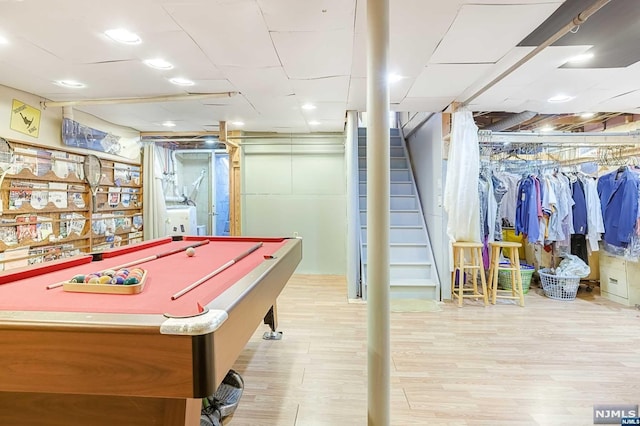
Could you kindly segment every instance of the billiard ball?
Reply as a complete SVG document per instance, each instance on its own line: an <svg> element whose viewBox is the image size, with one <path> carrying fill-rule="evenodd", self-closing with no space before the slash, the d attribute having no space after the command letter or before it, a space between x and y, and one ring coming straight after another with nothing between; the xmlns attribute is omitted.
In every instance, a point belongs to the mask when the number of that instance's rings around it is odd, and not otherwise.
<svg viewBox="0 0 640 426"><path fill-rule="evenodd" d="M195 255L195 248L191 247L190 247L186 249L186 255L189 257L191 257Z"/></svg>
<svg viewBox="0 0 640 426"><path fill-rule="evenodd" d="M123 277L119 276L116 276L112 278L111 283L112 284L120 285L123 284L125 279Z"/></svg>

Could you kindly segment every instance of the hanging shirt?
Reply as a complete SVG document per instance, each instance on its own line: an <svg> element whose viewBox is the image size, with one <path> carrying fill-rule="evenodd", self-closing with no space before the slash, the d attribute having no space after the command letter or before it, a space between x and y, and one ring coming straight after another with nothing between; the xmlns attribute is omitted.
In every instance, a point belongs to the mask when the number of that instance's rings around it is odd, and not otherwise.
<svg viewBox="0 0 640 426"><path fill-rule="evenodd" d="M597 187L600 198L605 231L604 238L605 242L618 247L626 247L630 241L631 237L634 232L638 213L638 177L626 168L622 171L618 170L600 177L598 181Z"/></svg>
<svg viewBox="0 0 640 426"><path fill-rule="evenodd" d="M538 208L537 204L538 194L536 187L536 180L532 177L528 177L522 180L518 192L518 196L516 210L516 218L515 235L523 234L526 236L531 236L533 241L538 239L540 230L539 227Z"/></svg>
<svg viewBox="0 0 640 426"><path fill-rule="evenodd" d="M571 183L572 195L574 202L573 209L572 207L574 234L586 235L588 232L587 207L583 184L578 178L576 181Z"/></svg>
<svg viewBox="0 0 640 426"><path fill-rule="evenodd" d="M587 237L588 245L591 251L598 251L599 247L598 242L601 238L601 234L605 232L600 201L597 190L597 185L595 180L589 177L584 177L582 180L584 185L585 193L585 197L587 208Z"/></svg>
<svg viewBox="0 0 640 426"><path fill-rule="evenodd" d="M574 233L572 207L574 204L571 191L569 178L563 174L558 174L557 176L560 182L560 189L561 193L560 196L566 204L566 215L561 220L560 224L564 238L556 240L559 247L570 247L570 235Z"/></svg>
<svg viewBox="0 0 640 426"><path fill-rule="evenodd" d="M502 221L499 213L500 207L505 196L507 191L507 188L504 182L498 178L495 174L492 173L491 178L492 183L493 187L493 193L496 203L496 213L494 219L494 241L502 241Z"/></svg>
<svg viewBox="0 0 640 426"><path fill-rule="evenodd" d="M504 183L506 188L506 192L500 205L500 213L499 215L500 219L504 219L508 225L514 227L515 223L516 210L518 197L518 192L521 176L512 173L502 172L497 174L498 179Z"/></svg>

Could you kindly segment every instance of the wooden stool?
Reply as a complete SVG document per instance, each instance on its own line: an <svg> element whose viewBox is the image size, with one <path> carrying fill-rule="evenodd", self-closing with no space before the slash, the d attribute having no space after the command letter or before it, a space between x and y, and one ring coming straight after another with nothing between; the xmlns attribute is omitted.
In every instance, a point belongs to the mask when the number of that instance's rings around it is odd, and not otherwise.
<svg viewBox="0 0 640 426"><path fill-rule="evenodd" d="M496 304L496 298L518 299L520 306L524 307L524 296L522 284L522 279L520 267L519 249L523 244L517 242L498 241L494 242L490 242L491 250L489 277L489 288L492 294L492 304ZM511 290L498 290L498 282L499 270L505 270L510 271L511 279ZM509 266L504 265L500 266L500 251L505 248L509 249L509 254L508 258L510 262Z"/></svg>
<svg viewBox="0 0 640 426"><path fill-rule="evenodd" d="M463 298L483 298L485 306L488 305L488 295L484 268L482 262L482 252L483 244L474 242L455 242L452 244L453 250L453 260L454 268L452 274L452 298L458 297L458 305L461 307L463 303ZM471 270L473 287L468 289L464 289L465 279L465 270ZM481 276L482 294L478 292L477 279L478 272ZM465 250L469 249L470 263L465 263ZM456 290L456 272L457 274L457 281L458 285ZM465 291L471 293L465 295Z"/></svg>

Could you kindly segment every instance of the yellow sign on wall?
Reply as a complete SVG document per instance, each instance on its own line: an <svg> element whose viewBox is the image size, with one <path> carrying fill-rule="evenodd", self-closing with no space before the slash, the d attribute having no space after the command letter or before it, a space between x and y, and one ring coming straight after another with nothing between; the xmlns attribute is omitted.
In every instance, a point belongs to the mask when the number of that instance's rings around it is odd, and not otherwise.
<svg viewBox="0 0 640 426"><path fill-rule="evenodd" d="M39 131L41 111L18 100L14 99L12 105L10 128L13 130L26 134L35 138L39 137Z"/></svg>

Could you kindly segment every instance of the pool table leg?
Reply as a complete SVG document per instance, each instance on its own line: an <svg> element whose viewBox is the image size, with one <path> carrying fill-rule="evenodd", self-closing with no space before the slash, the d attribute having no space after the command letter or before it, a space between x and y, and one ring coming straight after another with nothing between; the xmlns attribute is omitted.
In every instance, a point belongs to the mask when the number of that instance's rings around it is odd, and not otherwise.
<svg viewBox="0 0 640 426"><path fill-rule="evenodd" d="M271 306L271 307L267 313L264 318L264 324L268 324L271 329L271 332L265 332L263 335L263 339L268 340L282 340L282 332L277 331L277 308L275 304Z"/></svg>

